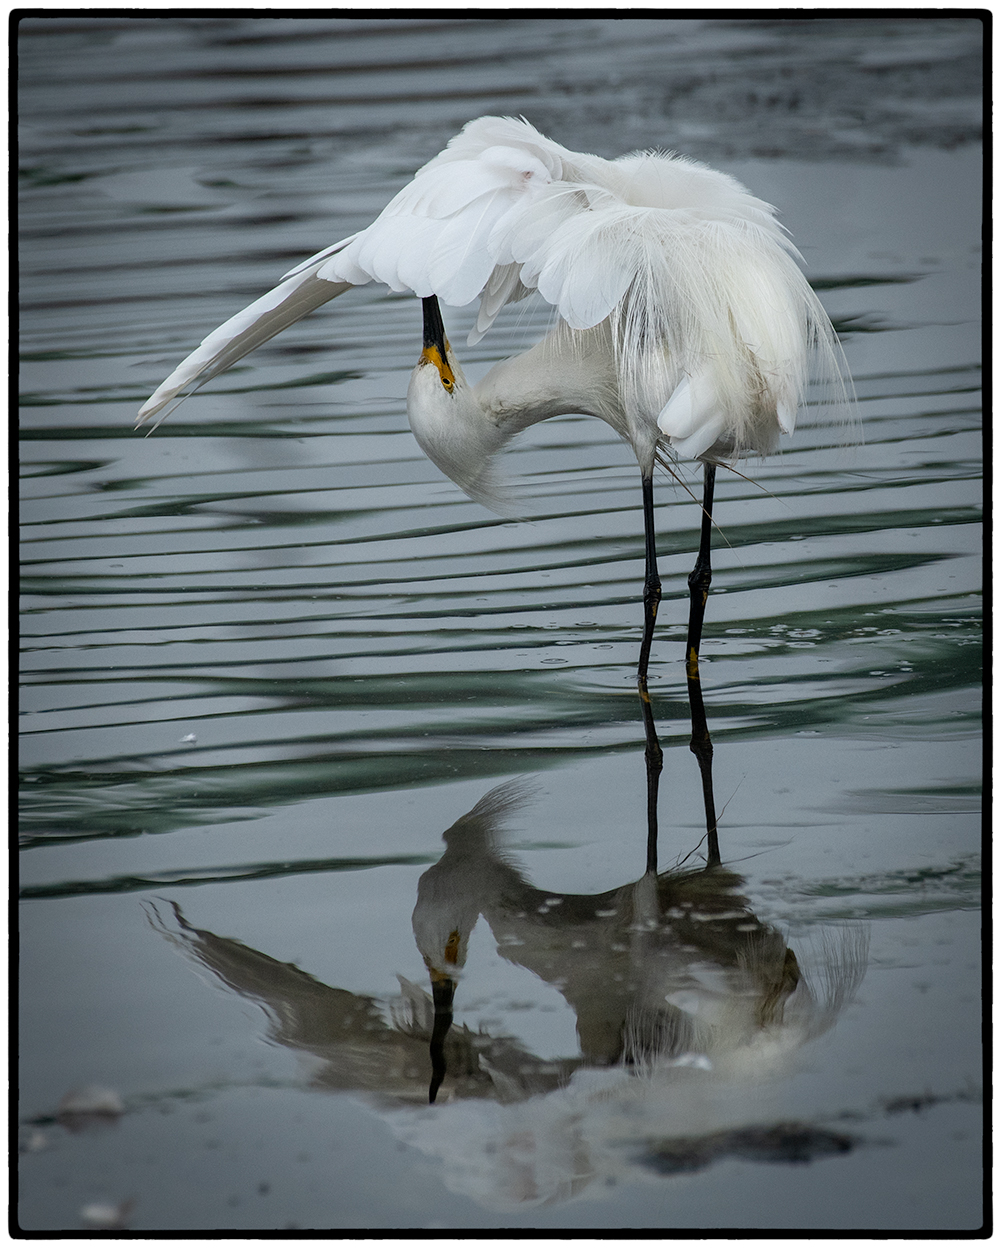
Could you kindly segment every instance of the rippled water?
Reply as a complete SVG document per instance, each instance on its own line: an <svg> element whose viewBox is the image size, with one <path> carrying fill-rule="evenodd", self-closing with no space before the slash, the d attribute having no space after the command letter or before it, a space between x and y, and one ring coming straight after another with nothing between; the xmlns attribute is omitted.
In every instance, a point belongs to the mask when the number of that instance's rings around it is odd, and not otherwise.
<svg viewBox="0 0 1001 1248"><path fill-rule="evenodd" d="M108 1204L134 1229L461 1227L973 1228L980 1224L980 686L981 678L980 23L970 19L407 19L355 18L31 18L20 23L22 587L21 1006L22 1226L74 1230L88 1205ZM566 146L608 155L658 145L716 163L779 206L842 337L856 382L864 443L845 450L814 408L781 456L719 479L714 574L701 663L725 871L703 872L705 823L681 650L699 509L667 478L658 487L663 602L650 679L663 747L659 885L647 883L643 731L634 685L643 562L638 477L631 453L597 420L565 417L530 429L506 457L528 519L502 521L466 499L419 452L406 425L405 390L421 339L418 301L368 286L335 301L216 380L148 438L131 431L135 408L200 338L303 257L367 224L408 176L472 116L519 113ZM473 916L437 1105L428 1108L430 984L410 926L420 878L437 860L440 896ZM509 308L484 342L461 353L471 377L542 335L550 312L535 303ZM63 1097L90 1084L115 1090L122 1111L86 1115ZM502 781L528 776L503 811L461 818ZM452 341L464 339L471 309L445 309Z"/></svg>

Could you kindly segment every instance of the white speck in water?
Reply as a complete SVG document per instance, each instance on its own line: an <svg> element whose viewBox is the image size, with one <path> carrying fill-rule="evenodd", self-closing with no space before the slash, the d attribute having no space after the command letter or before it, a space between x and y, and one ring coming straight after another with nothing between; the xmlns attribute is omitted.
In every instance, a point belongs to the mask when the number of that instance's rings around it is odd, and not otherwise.
<svg viewBox="0 0 1001 1248"><path fill-rule="evenodd" d="M105 1203L95 1202L82 1207L79 1215L82 1220L91 1226L104 1229L120 1229L124 1227L135 1202L131 1200L125 1200L116 1205Z"/></svg>
<svg viewBox="0 0 1001 1248"><path fill-rule="evenodd" d="M67 1094L59 1104L59 1115L99 1115L111 1117L118 1117L126 1111L121 1097L115 1090L98 1085L86 1085Z"/></svg>

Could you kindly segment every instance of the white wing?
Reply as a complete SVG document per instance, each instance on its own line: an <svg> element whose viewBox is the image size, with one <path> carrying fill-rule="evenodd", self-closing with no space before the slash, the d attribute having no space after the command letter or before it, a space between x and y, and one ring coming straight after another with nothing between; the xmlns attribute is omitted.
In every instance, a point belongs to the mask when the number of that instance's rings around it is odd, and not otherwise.
<svg viewBox="0 0 1001 1248"><path fill-rule="evenodd" d="M378 279L397 291L411 290L422 296L438 294L447 302L461 306L483 292L484 306L494 309L488 323L504 303L525 296L515 267L497 266L491 259L485 241L500 216L525 197L530 198L562 172L556 146L523 122L486 118L473 123L401 191L367 230L328 247L287 273L281 284L212 332L161 385L139 411L139 425L160 412L195 380L201 386L271 337L352 286Z"/></svg>
<svg viewBox="0 0 1001 1248"><path fill-rule="evenodd" d="M525 123L486 118L473 122L399 192L374 223L328 260L318 273L325 279L359 284L375 278L397 291L411 290L421 298L434 294L453 306L462 306L489 290L489 302L495 306L502 289L504 302L517 292L517 273L511 270L495 277L495 269L506 266L491 240L498 223L510 218L517 220L527 207L544 197L565 174L558 148Z"/></svg>
<svg viewBox="0 0 1001 1248"><path fill-rule="evenodd" d="M829 322L795 262L793 250L769 207L727 176L680 157L642 153L612 161L566 150L520 119L486 117L470 123L403 188L369 228L319 253L287 275L282 284L217 330L169 377L141 410L140 421L159 411L191 381L213 377L271 336L346 288L373 280L460 306L480 297L480 310L469 341L479 341L503 306L537 288L571 330L589 329L611 317L623 402L690 455L715 443L720 427L729 430L736 451L763 443L753 425L790 429L806 382L811 345L826 351L826 371L837 376L836 345Z"/></svg>
<svg viewBox="0 0 1001 1248"><path fill-rule="evenodd" d="M161 411L191 383L200 378L199 385L222 373L246 354L324 303L351 288L349 283L334 283L318 278L315 273L329 254L329 250L294 271L278 286L235 315L206 337L195 351L191 353L157 389L138 412L137 424L141 424Z"/></svg>

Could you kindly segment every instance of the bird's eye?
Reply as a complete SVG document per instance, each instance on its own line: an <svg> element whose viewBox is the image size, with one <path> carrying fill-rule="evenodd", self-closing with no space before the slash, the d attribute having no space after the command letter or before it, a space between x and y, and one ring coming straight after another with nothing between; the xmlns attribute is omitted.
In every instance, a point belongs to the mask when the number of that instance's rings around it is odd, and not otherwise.
<svg viewBox="0 0 1001 1248"><path fill-rule="evenodd" d="M454 388L454 381L448 377L442 376L441 381L443 386L448 392L452 392Z"/></svg>

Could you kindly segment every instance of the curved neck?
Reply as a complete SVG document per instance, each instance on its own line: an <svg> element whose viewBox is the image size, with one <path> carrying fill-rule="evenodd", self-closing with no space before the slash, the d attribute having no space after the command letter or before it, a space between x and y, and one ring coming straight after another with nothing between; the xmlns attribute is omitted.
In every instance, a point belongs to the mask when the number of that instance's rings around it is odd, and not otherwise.
<svg viewBox="0 0 1001 1248"><path fill-rule="evenodd" d="M569 414L591 415L604 420L621 433L625 433L613 357L604 325L588 331L571 331L561 327L528 351L496 364L474 388L475 396L490 417L512 433L551 417Z"/></svg>

